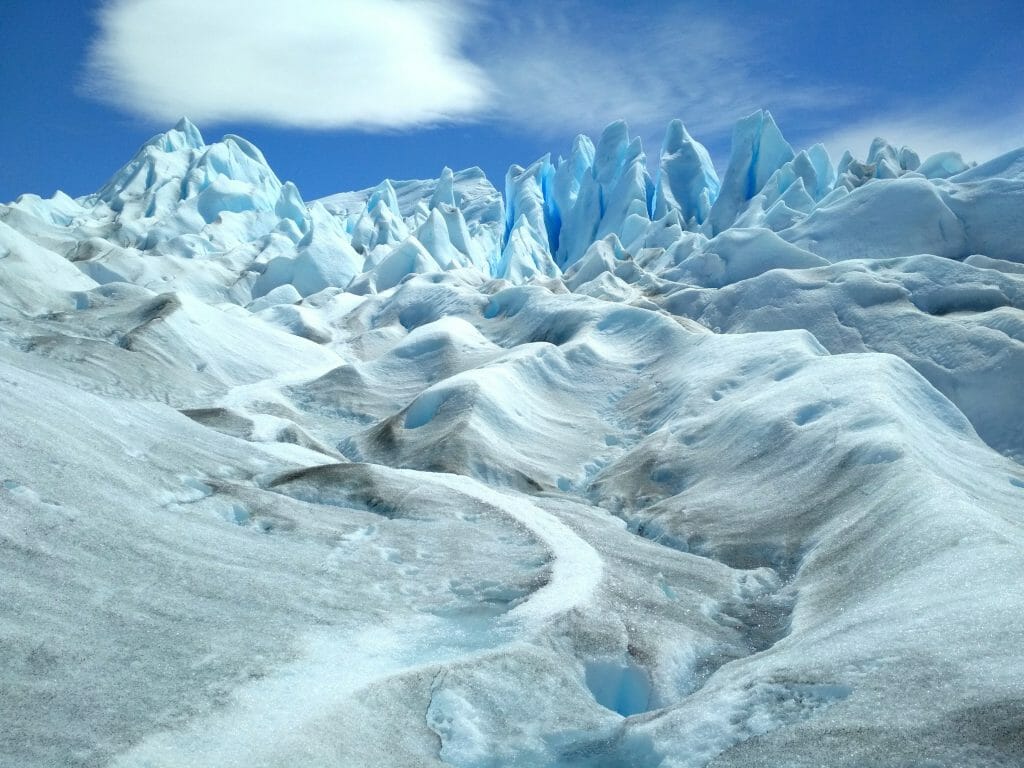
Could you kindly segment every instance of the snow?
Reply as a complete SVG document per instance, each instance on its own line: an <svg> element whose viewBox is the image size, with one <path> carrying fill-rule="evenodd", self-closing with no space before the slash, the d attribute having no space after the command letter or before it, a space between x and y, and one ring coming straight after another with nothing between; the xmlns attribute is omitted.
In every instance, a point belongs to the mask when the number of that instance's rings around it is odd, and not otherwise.
<svg viewBox="0 0 1024 768"><path fill-rule="evenodd" d="M803 220L779 233L783 238L832 262L854 258L887 258L928 253L951 258L962 258L968 254L968 245L963 223L944 202L939 190L925 179L881 179L860 187L831 205L814 210Z"/></svg>
<svg viewBox="0 0 1024 768"><path fill-rule="evenodd" d="M0 284L0 299L5 313L14 310L33 313L67 307L71 304L70 292L85 290L94 287L96 283L59 255L37 245L19 231L0 220L0 258L5 278Z"/></svg>
<svg viewBox="0 0 1024 768"><path fill-rule="evenodd" d="M705 149L674 120L651 175L641 143L622 121L574 142L568 156L510 168L503 197L477 168L304 202L297 185L278 179L258 149L236 135L208 144L188 120L151 140L93 196L22 197L0 209L0 584L2 761L21 766L499 766L1012 765L1024 760L1022 556L1024 315L1021 149L969 169L953 152L926 158L877 138L862 162L848 152L835 167L821 145L794 152L767 111L741 120L721 183Z"/></svg>
<svg viewBox="0 0 1024 768"><path fill-rule="evenodd" d="M733 227L723 232L703 245L701 250L680 263L675 271L678 280L708 287L719 287L751 278L771 269L810 268L828 264L826 260L787 242L770 230L759 228L737 228Z"/></svg>
<svg viewBox="0 0 1024 768"><path fill-rule="evenodd" d="M974 167L957 174L952 180L959 183L973 182L999 178L1004 179L1020 179L1024 173L1024 147L1006 153Z"/></svg>
<svg viewBox="0 0 1024 768"><path fill-rule="evenodd" d="M962 263L929 255L880 262L872 260L839 262L830 267L804 271L778 271L717 291L683 291L669 299L669 310L700 319L703 323L731 332L806 328L832 353L876 351L894 354L909 362L964 412L987 443L1016 456L1024 455L1024 435L1019 428L1024 416L1011 393L1024 361L1015 319L1024 306L1020 275L991 268L992 260L980 262L974 257Z"/></svg>
<svg viewBox="0 0 1024 768"><path fill-rule="evenodd" d="M941 179L960 174L968 170L969 166L963 159L959 153L950 151L944 151L928 157L919 167L916 171L926 178L933 179Z"/></svg>

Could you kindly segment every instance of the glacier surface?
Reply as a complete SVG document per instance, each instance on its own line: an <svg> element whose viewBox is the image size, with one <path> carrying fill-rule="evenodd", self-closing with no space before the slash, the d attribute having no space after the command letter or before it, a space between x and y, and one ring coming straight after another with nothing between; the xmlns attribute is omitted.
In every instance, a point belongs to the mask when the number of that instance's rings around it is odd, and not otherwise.
<svg viewBox="0 0 1024 768"><path fill-rule="evenodd" d="M848 152L835 164L821 144L796 152L767 111L737 123L730 160L720 177L705 148L674 120L653 163L623 121L573 142L568 155L510 168L501 193L477 167L305 202L295 184L281 181L255 146L232 134L210 145L187 119L150 141L94 195L21 198L0 208L0 649L0 766L360 766L569 768L743 766L1007 766L1024 764L1024 596L1024 148L974 166L952 151L926 158L878 138L862 162Z"/></svg>

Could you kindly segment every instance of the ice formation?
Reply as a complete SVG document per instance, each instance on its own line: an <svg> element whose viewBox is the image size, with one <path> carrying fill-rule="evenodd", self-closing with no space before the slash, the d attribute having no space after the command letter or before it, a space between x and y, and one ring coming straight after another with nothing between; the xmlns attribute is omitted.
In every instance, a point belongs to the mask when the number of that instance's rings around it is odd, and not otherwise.
<svg viewBox="0 0 1024 768"><path fill-rule="evenodd" d="M295 184L280 181L257 148L235 135L209 145L187 119L150 141L93 196L22 197L0 209L0 535L3 606L0 610L0 763L21 766L487 766L687 768L702 766L995 766L1024 764L1024 400L1024 148L974 166L952 151L925 158L878 138L861 161L848 152L835 164L820 144L797 152L763 110L738 122L729 163L720 177L704 147L674 120L652 162L622 121L573 142L567 156L510 168L500 193L477 167L305 202Z"/></svg>

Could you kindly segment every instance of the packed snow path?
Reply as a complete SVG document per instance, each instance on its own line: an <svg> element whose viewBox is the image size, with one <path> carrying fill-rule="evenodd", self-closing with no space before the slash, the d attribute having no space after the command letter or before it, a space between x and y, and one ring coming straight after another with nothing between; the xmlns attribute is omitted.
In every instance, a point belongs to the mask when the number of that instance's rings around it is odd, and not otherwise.
<svg viewBox="0 0 1024 768"><path fill-rule="evenodd" d="M473 659L499 651L503 645L537 634L544 622L571 610L586 610L601 580L602 561L594 549L553 516L524 500L493 492L468 479L406 472L419 488L437 486L451 491L454 504L475 499L486 511L509 517L541 542L550 555L548 583L528 595L498 621L446 616L418 615L397 624L387 623L344 636L320 631L302 640L299 658L274 673L237 689L221 712L181 731L155 735L114 761L114 766L260 766L301 764L305 741L323 731L325 721L343 718L355 695L390 678L431 675L448 666L471 663Z"/></svg>
<svg viewBox="0 0 1024 768"><path fill-rule="evenodd" d="M515 606L508 615L508 620L523 624L526 631L549 619L576 609L585 610L591 605L594 594L602 579L603 561L594 548L554 516L545 512L524 499L495 492L464 477L453 476L441 477L434 474L433 481L487 505L496 506L500 513L511 518L528 531L549 551L551 558L549 581L524 602Z"/></svg>

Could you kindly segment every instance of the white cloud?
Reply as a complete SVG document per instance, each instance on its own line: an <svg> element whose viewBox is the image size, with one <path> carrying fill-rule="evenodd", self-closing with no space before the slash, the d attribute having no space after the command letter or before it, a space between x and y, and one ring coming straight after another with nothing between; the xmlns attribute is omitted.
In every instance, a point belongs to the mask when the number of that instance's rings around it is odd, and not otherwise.
<svg viewBox="0 0 1024 768"><path fill-rule="evenodd" d="M216 0L112 0L100 12L100 34L90 50L86 87L91 95L152 119L171 122L184 114L199 122L244 120L313 128L396 128L462 119L478 114L488 104L490 85L484 71L460 54L460 44L472 11L467 0Z"/></svg>

